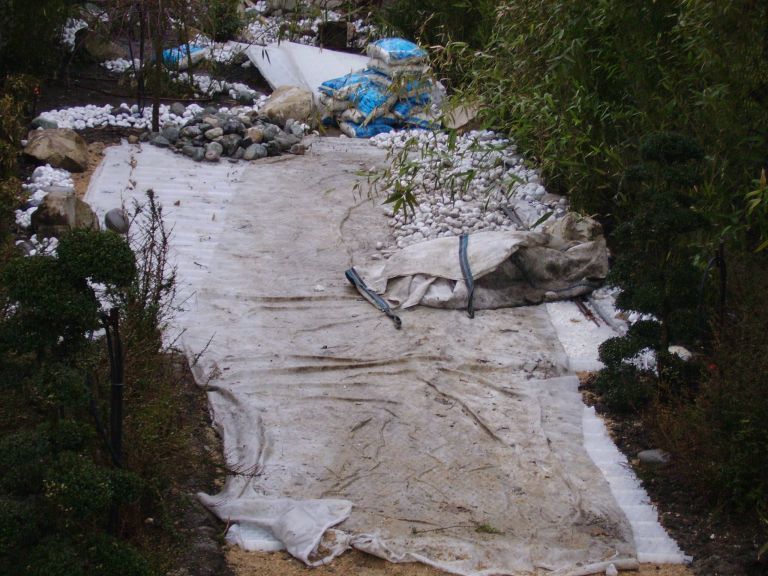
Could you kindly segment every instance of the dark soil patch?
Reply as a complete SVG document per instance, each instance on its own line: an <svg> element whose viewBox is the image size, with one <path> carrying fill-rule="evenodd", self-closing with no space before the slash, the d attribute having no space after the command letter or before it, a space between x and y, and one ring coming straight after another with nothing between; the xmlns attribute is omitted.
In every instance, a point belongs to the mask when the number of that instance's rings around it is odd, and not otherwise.
<svg viewBox="0 0 768 576"><path fill-rule="evenodd" d="M223 548L223 536L225 529L218 519L202 505L196 496L198 492L215 493L221 490L221 481L224 464L221 441L211 425L206 393L196 384L185 359L178 357L178 367L182 392L180 396L182 403L178 408L179 415L191 428L189 452L193 459L186 463L186 469L180 476L179 484L174 487L169 512L175 518L174 527L179 545L176 567L171 573L175 576L230 576L232 573L225 559Z"/></svg>
<svg viewBox="0 0 768 576"><path fill-rule="evenodd" d="M131 105L137 103L137 94L124 80L123 75L111 72L99 64L88 64L75 62L63 70L41 81L40 94L37 100L35 114L46 111L90 104L101 106L107 105L118 106L124 103ZM218 79L245 84L257 91L268 94L272 91L264 78L254 66L244 68L239 65L225 65L217 64L210 75ZM165 97L161 100L165 103L177 101L184 103L197 102L204 106L211 101L234 106L236 103L223 95L212 99L202 98ZM151 96L147 95L145 105L151 105ZM206 74L204 70L194 72Z"/></svg>
<svg viewBox="0 0 768 576"><path fill-rule="evenodd" d="M107 104L118 106L124 102L131 104L136 96L130 94L127 87L119 85L120 75L111 73L100 65L74 63L59 73L42 80L41 91L37 104L37 113L45 111L89 104L100 106Z"/></svg>
<svg viewBox="0 0 768 576"><path fill-rule="evenodd" d="M697 576L768 576L768 563L757 560L757 554L762 542L757 518L731 515L706 496L686 483L684 473L675 466L674 460L667 466L641 466L636 459L637 452L656 447L642 416L612 414L607 411L592 386L593 375L585 375L582 379L581 391L586 404L594 406L603 418L614 441L632 464L634 470L654 504L658 507L660 522L681 547L686 554L693 556L691 568Z"/></svg>

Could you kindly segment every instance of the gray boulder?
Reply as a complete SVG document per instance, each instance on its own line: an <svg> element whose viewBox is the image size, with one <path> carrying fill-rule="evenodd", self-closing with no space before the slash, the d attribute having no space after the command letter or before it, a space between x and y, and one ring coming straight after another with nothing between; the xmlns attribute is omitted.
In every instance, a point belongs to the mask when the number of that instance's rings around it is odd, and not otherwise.
<svg viewBox="0 0 768 576"><path fill-rule="evenodd" d="M217 111L213 113L206 113L202 118L202 123L208 124L212 127L216 127L220 126L221 122L220 118L216 115ZM208 110L208 108L205 109Z"/></svg>
<svg viewBox="0 0 768 576"><path fill-rule="evenodd" d="M43 164L49 164L54 167L63 168L71 172L82 172L86 170L88 163L88 151L86 141L71 129L48 129L31 131L28 136L28 142L23 152Z"/></svg>
<svg viewBox="0 0 768 576"><path fill-rule="evenodd" d="M126 211L120 208L114 208L107 212L105 216L105 227L110 230L119 234L127 234L129 229L129 224L130 224L128 215Z"/></svg>
<svg viewBox="0 0 768 576"><path fill-rule="evenodd" d="M223 129L219 127L215 127L210 129L205 132L205 137L209 140L213 140L223 135L224 133Z"/></svg>
<svg viewBox="0 0 768 576"><path fill-rule="evenodd" d="M31 219L32 229L41 237L60 236L67 231L74 228L84 228L98 230L99 226L98 218L88 204L76 197L74 190L64 192L51 192L47 194L38 208L33 214Z"/></svg>
<svg viewBox="0 0 768 576"><path fill-rule="evenodd" d="M241 134L244 132L245 128L244 124L237 119L231 118L223 123L222 127L224 134Z"/></svg>
<svg viewBox="0 0 768 576"><path fill-rule="evenodd" d="M223 151L223 147L219 143L215 142L211 142L206 146L205 153L205 160L212 162L218 162L220 159Z"/></svg>
<svg viewBox="0 0 768 576"><path fill-rule="evenodd" d="M252 160L264 158L268 155L267 148L263 145L258 143L254 143L249 146L245 150L242 158L249 161Z"/></svg>
<svg viewBox="0 0 768 576"><path fill-rule="evenodd" d="M238 134L228 134L223 136L221 142L224 152L228 156L232 156L236 151L241 143L242 139Z"/></svg>
<svg viewBox="0 0 768 576"><path fill-rule="evenodd" d="M176 125L170 124L163 127L160 134L171 143L175 143L178 139L180 134L180 129Z"/></svg>
<svg viewBox="0 0 768 576"><path fill-rule="evenodd" d="M201 130L199 126L193 125L189 125L181 129L180 134L183 137L194 138L201 135Z"/></svg>
<svg viewBox="0 0 768 576"><path fill-rule="evenodd" d="M161 134L158 134L151 139L151 143L156 146L162 148L167 148L172 144L169 140Z"/></svg>
<svg viewBox="0 0 768 576"><path fill-rule="evenodd" d="M262 129L263 141L267 142L275 139L281 132L280 128L273 124L266 124Z"/></svg>
<svg viewBox="0 0 768 576"><path fill-rule="evenodd" d="M170 107L170 112L180 117L183 116L186 111L186 106L179 102L174 102Z"/></svg>
<svg viewBox="0 0 768 576"><path fill-rule="evenodd" d="M261 143L264 138L264 134L262 128L258 127L250 127L245 132L245 137L253 143Z"/></svg>
<svg viewBox="0 0 768 576"><path fill-rule="evenodd" d="M655 466L667 464L669 461L669 455L661 449L651 449L639 452L637 456L641 465L646 465Z"/></svg>
<svg viewBox="0 0 768 576"><path fill-rule="evenodd" d="M283 133L282 133L275 137L274 141L278 147L281 151L285 151L289 150L294 145L300 143L301 139L295 136Z"/></svg>

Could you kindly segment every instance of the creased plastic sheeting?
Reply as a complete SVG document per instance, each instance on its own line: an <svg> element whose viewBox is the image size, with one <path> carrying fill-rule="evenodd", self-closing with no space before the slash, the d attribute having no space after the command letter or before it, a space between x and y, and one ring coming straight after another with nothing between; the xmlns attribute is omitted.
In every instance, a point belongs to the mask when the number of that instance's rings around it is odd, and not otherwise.
<svg viewBox="0 0 768 576"><path fill-rule="evenodd" d="M235 528L229 531L226 538L247 550L262 550L267 549L278 550L284 547L290 554L309 565L322 565L348 548L346 543L331 550L325 558L317 559L312 557L317 551L321 540L326 531L348 518L352 508L351 502L344 500L302 500L284 499L242 498L235 500L222 499L203 494L200 499L221 517L235 523Z"/></svg>
<svg viewBox="0 0 768 576"><path fill-rule="evenodd" d="M302 87L313 92L319 97L319 85L330 78L336 78L367 67L368 59L364 56L283 41L265 46L252 46L245 51L249 59L258 69L273 89L285 85Z"/></svg>
<svg viewBox="0 0 768 576"><path fill-rule="evenodd" d="M130 160L123 148L106 150L105 168L94 175L87 198L102 212L151 187L168 211L169 224L185 241L175 252L184 286L196 290L177 320L197 381L206 388L230 473L221 493L202 497L225 522L234 522L230 538L250 548L269 549L284 547L307 563L323 563L349 545L395 562L418 560L460 575L588 574L603 571L609 562L629 567L637 564L631 530L601 474L583 448L582 409L576 378L565 374L566 360L544 307L481 311L471 321L461 312L420 307L403 312L404 330L398 331L349 286L342 272L376 251L375 242L387 240L388 228L378 206L354 194L357 169L384 162L384 152L359 141L322 139L304 156L284 156L247 165L201 165L149 146Z"/></svg>
<svg viewBox="0 0 768 576"><path fill-rule="evenodd" d="M469 236L468 259L475 282L474 303L476 309L488 309L535 304L548 301L570 298L588 293L601 284L608 272L608 258L606 245L602 236L580 243L576 238L552 235L544 232L500 232L477 232ZM366 284L393 304L403 308L421 305L443 308L467 308L468 299L459 261L459 237L447 237L414 244L398 252L384 263L372 264L358 270Z"/></svg>

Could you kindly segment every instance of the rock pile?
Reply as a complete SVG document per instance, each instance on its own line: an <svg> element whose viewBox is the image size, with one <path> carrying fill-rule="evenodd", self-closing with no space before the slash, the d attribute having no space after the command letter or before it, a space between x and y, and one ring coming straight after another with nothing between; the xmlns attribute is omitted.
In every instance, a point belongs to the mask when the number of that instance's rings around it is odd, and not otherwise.
<svg viewBox="0 0 768 576"><path fill-rule="evenodd" d="M302 138L308 129L307 125L289 118L284 123L280 123L254 110L249 110L208 107L193 116L184 124L166 123L159 133L144 132L141 138L158 147L168 148L198 161L218 162L223 157L228 157L232 161L243 160L250 161L287 152L294 154L303 154L306 149L301 143ZM182 104L175 105L177 117L183 117Z"/></svg>
<svg viewBox="0 0 768 576"><path fill-rule="evenodd" d="M411 130L378 135L370 140L371 144L391 151L392 156L406 148L413 153L408 157L415 163L407 172L400 173L397 165L392 167L390 175L379 181L379 195L386 198L398 188L412 190L416 203L413 212L394 211L389 203L384 206L384 213L389 217L397 248L425 240L488 230L538 230L541 224L551 225L566 215L568 206L565 198L548 194L542 185L538 171L526 167L514 144L499 134L488 131L472 131L451 142L446 133Z"/></svg>

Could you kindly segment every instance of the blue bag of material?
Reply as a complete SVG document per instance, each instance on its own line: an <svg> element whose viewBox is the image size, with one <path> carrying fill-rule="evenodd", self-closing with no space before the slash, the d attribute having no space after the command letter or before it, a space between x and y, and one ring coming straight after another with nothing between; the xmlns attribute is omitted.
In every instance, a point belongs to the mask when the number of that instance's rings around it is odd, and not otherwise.
<svg viewBox="0 0 768 576"><path fill-rule="evenodd" d="M363 125L352 122L341 122L339 126L343 133L352 138L369 138L379 134L390 132L396 128L390 124L377 119L365 125Z"/></svg>
<svg viewBox="0 0 768 576"><path fill-rule="evenodd" d="M428 114L422 112L422 113L415 114L404 119L405 126L412 128L417 128L429 130L438 127L438 125L434 118Z"/></svg>
<svg viewBox="0 0 768 576"><path fill-rule="evenodd" d="M369 57L379 60L387 64L412 64L421 63L425 61L427 57L427 53L417 45L407 40L400 38L384 38L368 44L367 53Z"/></svg>
<svg viewBox="0 0 768 576"><path fill-rule="evenodd" d="M163 50L163 61L166 65L177 66L181 60L187 57L187 47L184 45ZM196 45L189 45L189 52L190 56L194 53L206 49L202 46Z"/></svg>
<svg viewBox="0 0 768 576"><path fill-rule="evenodd" d="M431 103L431 95L426 93L417 96L397 101L392 108L392 112L401 119L407 118L415 114L423 111L423 107Z"/></svg>
<svg viewBox="0 0 768 576"><path fill-rule="evenodd" d="M350 92L354 91L363 84L367 84L371 82L365 70L361 72L353 72L344 76L325 81L319 87L320 92L328 96L334 97L341 100L347 99Z"/></svg>
<svg viewBox="0 0 768 576"><path fill-rule="evenodd" d="M359 111L367 117L373 117L380 116L388 112L391 106L397 99L397 95L393 93L387 88L368 80L368 83L360 86L351 97L351 100Z"/></svg>

